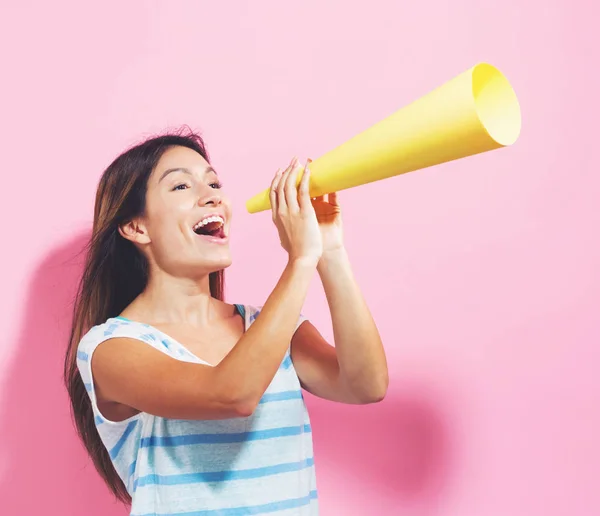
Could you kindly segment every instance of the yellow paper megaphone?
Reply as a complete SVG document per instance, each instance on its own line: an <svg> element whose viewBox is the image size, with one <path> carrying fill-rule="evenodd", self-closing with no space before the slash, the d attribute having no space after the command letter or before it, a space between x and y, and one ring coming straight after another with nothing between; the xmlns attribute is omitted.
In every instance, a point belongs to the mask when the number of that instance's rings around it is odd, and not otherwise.
<svg viewBox="0 0 600 516"><path fill-rule="evenodd" d="M480 63L409 105L405 107L312 162L309 191L311 198L361 185L513 144L519 136L521 125L521 114L518 100L510 84L498 69L487 63ZM247 200L246 206L250 214L270 209L269 188Z"/></svg>

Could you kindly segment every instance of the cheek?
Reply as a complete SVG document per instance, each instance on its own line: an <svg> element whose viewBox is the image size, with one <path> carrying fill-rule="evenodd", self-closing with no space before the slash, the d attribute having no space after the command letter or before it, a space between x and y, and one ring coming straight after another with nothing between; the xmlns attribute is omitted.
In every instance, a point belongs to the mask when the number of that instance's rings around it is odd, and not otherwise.
<svg viewBox="0 0 600 516"><path fill-rule="evenodd" d="M182 227L182 221L189 210L181 198L182 196L177 197L166 194L152 199L153 202L149 203L147 214L148 220L148 225L154 233L166 234L175 233L178 228Z"/></svg>
<svg viewBox="0 0 600 516"><path fill-rule="evenodd" d="M229 200L230 199L228 199L223 202L223 203L225 214L228 220L229 220L233 217L233 213L232 206Z"/></svg>
<svg viewBox="0 0 600 516"><path fill-rule="evenodd" d="M172 246L182 240L186 227L180 216L173 210L157 210L152 213L147 225L149 236L154 244L161 247L168 245Z"/></svg>
<svg viewBox="0 0 600 516"><path fill-rule="evenodd" d="M185 235L183 226L176 220L171 219L170 221L165 219L159 222L154 226L151 235L151 242L152 252L156 260L161 264L166 267L168 263L177 263L189 254L191 247L189 238Z"/></svg>

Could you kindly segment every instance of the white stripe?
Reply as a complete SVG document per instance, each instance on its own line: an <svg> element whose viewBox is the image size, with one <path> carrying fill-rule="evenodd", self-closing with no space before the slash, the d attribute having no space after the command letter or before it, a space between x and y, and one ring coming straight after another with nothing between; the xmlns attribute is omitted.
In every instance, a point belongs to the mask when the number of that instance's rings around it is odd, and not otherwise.
<svg viewBox="0 0 600 516"><path fill-rule="evenodd" d="M226 482L217 486L210 484L198 484L167 486L148 486L139 488L135 495L132 512L136 514L143 514L155 511L159 513L173 513L198 510L198 502L201 501L202 505L213 509L239 507L245 505L260 505L270 503L274 501L305 497L310 491L310 484L299 481L303 478L309 478L314 475L314 466L301 471L285 473L270 477Z"/></svg>

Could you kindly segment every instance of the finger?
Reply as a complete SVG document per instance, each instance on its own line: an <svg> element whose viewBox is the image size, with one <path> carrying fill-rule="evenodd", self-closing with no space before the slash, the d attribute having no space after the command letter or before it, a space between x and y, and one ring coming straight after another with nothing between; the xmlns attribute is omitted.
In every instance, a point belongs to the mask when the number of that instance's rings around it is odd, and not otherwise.
<svg viewBox="0 0 600 516"><path fill-rule="evenodd" d="M277 187L281 177L281 169L278 169L272 181L269 193L271 208L273 215L276 213L277 207Z"/></svg>
<svg viewBox="0 0 600 516"><path fill-rule="evenodd" d="M284 187L285 197L288 208L291 212L299 212L298 193L298 175L301 167L297 160L293 169L286 178L285 186Z"/></svg>
<svg viewBox="0 0 600 516"><path fill-rule="evenodd" d="M288 167L282 174L279 181L276 192L277 197L278 209L278 213L283 213L287 211L288 207L285 195L284 189L288 178L290 174L294 168L297 161L295 157L291 163Z"/></svg>
<svg viewBox="0 0 600 516"><path fill-rule="evenodd" d="M300 210L302 211L308 208L311 204L309 192L310 174L310 159L306 164L303 173L299 186L298 199Z"/></svg>
<svg viewBox="0 0 600 516"><path fill-rule="evenodd" d="M337 207L339 204L338 193L336 192L332 192L328 194L328 202L332 205Z"/></svg>

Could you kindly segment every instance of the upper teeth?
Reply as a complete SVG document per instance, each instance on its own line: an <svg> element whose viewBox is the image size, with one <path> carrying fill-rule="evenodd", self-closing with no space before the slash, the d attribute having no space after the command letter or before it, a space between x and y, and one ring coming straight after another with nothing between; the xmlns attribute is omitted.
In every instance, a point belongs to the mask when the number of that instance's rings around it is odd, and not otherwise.
<svg viewBox="0 0 600 516"><path fill-rule="evenodd" d="M214 222L219 222L224 225L224 220L221 216L215 215L217 216L211 216L207 218L204 219L196 224L193 229L195 230L208 224Z"/></svg>

